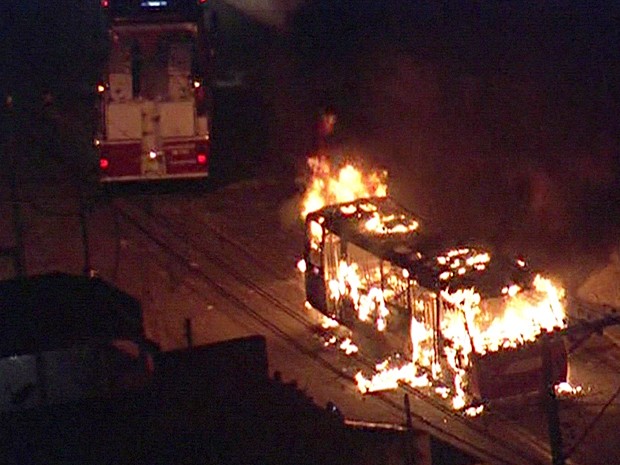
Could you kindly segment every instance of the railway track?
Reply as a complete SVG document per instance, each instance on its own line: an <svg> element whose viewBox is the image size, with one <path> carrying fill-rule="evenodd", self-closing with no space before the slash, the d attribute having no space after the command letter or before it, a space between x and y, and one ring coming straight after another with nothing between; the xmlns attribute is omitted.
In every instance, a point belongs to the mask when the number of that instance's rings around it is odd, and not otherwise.
<svg viewBox="0 0 620 465"><path fill-rule="evenodd" d="M258 310L256 305L249 304L230 286L226 285L206 270L214 266L236 286L240 286L288 318L310 331L314 331L316 325L304 312L281 297L274 284L284 282L291 277L282 272L283 266L273 266L251 251L242 243L230 237L221 226L197 220L196 216L181 212L178 217L155 213L152 208L138 207L128 200L116 198L112 205L121 218L166 254L188 270L193 277L207 283L222 297L274 335L317 364L345 382L354 384L353 376L343 371L341 365L329 360L315 347L310 347L293 337ZM512 465L525 464L546 464L551 462L551 453L544 442L522 429L513 421L492 412L486 413L485 424L477 419L471 419L453 410L440 400L420 390L404 385L402 390L424 408L425 414L421 413L414 407L411 413L415 422L431 434L473 454L488 463ZM403 407L394 394L388 393L372 394L396 413L402 416ZM374 362L361 349L355 359L361 370L373 370ZM259 275L268 275L272 282L261 284ZM194 285L192 290L200 295L205 292ZM502 431L489 426L489 422L500 427ZM196 266L197 260L210 266ZM457 432L466 430L468 438ZM231 256L241 260L231 261Z"/></svg>

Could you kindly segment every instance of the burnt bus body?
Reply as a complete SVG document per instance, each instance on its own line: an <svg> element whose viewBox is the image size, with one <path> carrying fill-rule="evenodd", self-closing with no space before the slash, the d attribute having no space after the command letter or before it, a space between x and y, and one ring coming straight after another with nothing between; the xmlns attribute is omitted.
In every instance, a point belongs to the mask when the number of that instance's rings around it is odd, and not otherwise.
<svg viewBox="0 0 620 465"><path fill-rule="evenodd" d="M509 285L527 289L535 276L521 260L489 254L480 248L461 245L450 247L440 238L420 232L419 224L413 215L389 197L374 197L325 207L306 216L306 237L304 250L306 299L314 308L349 328L364 339L364 348L377 357L396 352L407 354L417 350L413 325L423 325L426 332L424 341L428 365L446 366L446 350L455 342L444 323L460 311L448 297L473 287L482 298L481 306L493 319L493 312L505 297ZM538 338L515 346L505 346L498 350L472 350L467 363L469 389L479 400L490 400L539 390L544 382L543 356ZM550 342L551 364L550 381L555 384L567 380L567 355L562 338L555 337ZM464 318L465 334L470 331Z"/></svg>

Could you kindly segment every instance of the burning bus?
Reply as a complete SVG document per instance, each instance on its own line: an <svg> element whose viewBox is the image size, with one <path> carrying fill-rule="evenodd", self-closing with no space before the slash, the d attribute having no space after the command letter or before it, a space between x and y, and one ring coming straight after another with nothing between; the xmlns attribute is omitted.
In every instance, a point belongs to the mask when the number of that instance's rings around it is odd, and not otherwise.
<svg viewBox="0 0 620 465"><path fill-rule="evenodd" d="M359 198L322 207L305 215L304 277L307 301L311 306L350 329L365 340L371 353L378 348L398 351L406 362L397 367L389 367L387 362L377 366L377 373L370 380L358 372L357 380L359 389L365 392L396 386L400 381L415 385L441 386L452 393L454 408L462 408L469 402L484 401L536 391L548 380L554 384L565 381L567 376L567 352L561 337L549 338L544 347L549 349L551 363L543 364L543 336L565 327L564 292L548 279L532 271L523 259L500 256L480 247L458 244L450 246L423 230L418 219L388 195Z"/></svg>

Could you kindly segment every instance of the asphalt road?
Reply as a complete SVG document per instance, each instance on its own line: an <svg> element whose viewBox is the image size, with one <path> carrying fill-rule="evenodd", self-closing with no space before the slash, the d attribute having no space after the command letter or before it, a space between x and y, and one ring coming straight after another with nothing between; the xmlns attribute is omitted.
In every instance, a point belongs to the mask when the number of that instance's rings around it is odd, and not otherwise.
<svg viewBox="0 0 620 465"><path fill-rule="evenodd" d="M295 265L301 253L301 226L295 218L296 202L288 180L271 177L241 179L227 185L208 185L202 190L187 185L122 190L113 196L102 196L90 207L85 224L80 221L78 195L69 182L24 190L21 211L24 221L25 258L28 275L56 271L82 273L86 264L102 277L142 300L147 334L166 350L188 345L185 321L191 320L192 344L202 344L250 334L264 334L267 338L271 372L280 370L285 380L295 381L319 405L335 401L348 419L405 424L404 393L409 394L414 425L492 464L550 464L545 418L537 399L530 397L494 405L481 417L470 419L454 413L432 393L411 388L374 396L360 396L351 379L357 370L369 368L364 356L347 356L315 335L316 316L304 308L304 292ZM561 401L561 415L566 451L572 451L571 462L584 464L619 463L620 457L610 437L620 425L617 398L606 407L618 386L620 350L606 338L595 335L571 355L571 380L584 388L586 396ZM4 202L2 236L7 243L11 241L11 203ZM10 275L10 260L4 258L5 272ZM88 239L84 248L83 223Z"/></svg>

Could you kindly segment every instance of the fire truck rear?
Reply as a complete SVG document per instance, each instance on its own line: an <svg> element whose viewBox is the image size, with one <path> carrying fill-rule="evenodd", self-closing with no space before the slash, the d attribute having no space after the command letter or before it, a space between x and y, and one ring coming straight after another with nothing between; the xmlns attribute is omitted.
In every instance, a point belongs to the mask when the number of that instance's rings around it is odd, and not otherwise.
<svg viewBox="0 0 620 465"><path fill-rule="evenodd" d="M210 138L209 92L205 80L200 25L196 15L181 14L168 8L168 2L141 2L131 8L115 9L112 2L102 2L102 6L109 14L108 26L110 46L104 77L98 85L100 126L95 145L99 152L100 181L107 182L199 178L208 177Z"/></svg>

